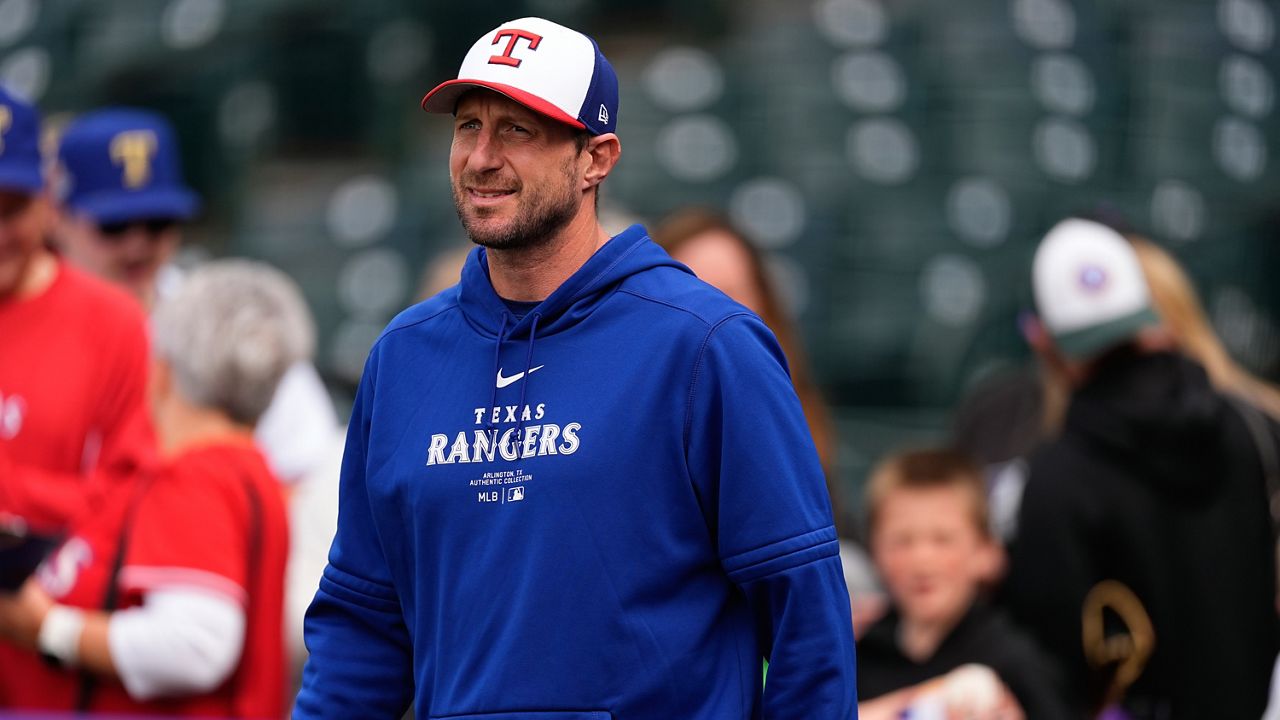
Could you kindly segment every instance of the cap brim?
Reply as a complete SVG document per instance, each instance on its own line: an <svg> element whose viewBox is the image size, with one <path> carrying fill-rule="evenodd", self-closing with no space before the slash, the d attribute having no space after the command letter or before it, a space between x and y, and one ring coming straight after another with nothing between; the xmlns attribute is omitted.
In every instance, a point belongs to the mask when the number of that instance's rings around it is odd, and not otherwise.
<svg viewBox="0 0 1280 720"><path fill-rule="evenodd" d="M1078 330L1053 334L1054 342L1066 357L1078 360L1085 359L1095 356L1134 337L1144 328L1160 325L1159 318L1149 306L1135 312L1110 321Z"/></svg>
<svg viewBox="0 0 1280 720"><path fill-rule="evenodd" d="M576 118L570 116L558 107L539 97L509 85L480 80L459 78L442 83L433 89L424 96L421 105L424 110L430 113L453 114L458 101L463 94L475 88L487 89L505 96L545 116L578 129L587 129L585 124Z"/></svg>
<svg viewBox="0 0 1280 720"><path fill-rule="evenodd" d="M87 215L96 222L105 224L150 219L189 220L198 210L199 202L194 193L180 188L152 189L144 192L114 191L100 192L67 203L74 209Z"/></svg>
<svg viewBox="0 0 1280 720"><path fill-rule="evenodd" d="M35 169L18 166L6 166L0 163L0 190L14 191L33 194L41 191L44 186L42 174L39 169Z"/></svg>

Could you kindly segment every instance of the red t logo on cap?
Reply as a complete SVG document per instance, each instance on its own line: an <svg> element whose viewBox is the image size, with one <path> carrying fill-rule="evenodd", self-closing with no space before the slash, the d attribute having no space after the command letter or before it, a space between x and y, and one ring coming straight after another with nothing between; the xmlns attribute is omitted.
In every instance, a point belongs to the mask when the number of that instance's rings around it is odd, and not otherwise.
<svg viewBox="0 0 1280 720"><path fill-rule="evenodd" d="M509 38L503 54L491 56L489 60L489 64L498 64L519 67L522 61L511 56L519 39L526 39L530 50L536 50L543 37L534 33L516 29L505 29L497 32L492 44L496 45L504 37Z"/></svg>

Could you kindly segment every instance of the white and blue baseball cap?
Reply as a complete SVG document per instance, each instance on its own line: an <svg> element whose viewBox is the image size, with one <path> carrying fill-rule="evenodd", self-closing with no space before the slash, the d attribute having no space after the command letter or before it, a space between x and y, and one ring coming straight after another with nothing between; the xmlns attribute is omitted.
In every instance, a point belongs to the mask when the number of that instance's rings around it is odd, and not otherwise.
<svg viewBox="0 0 1280 720"><path fill-rule="evenodd" d="M618 106L618 84L615 72L593 39L582 33L541 18L529 17L505 23L478 39L464 59L456 79L447 81L432 89L423 99L422 106L427 112L452 114L460 97L472 88L484 88L497 92L539 113L595 135L616 132Z"/></svg>
<svg viewBox="0 0 1280 720"><path fill-rule="evenodd" d="M1066 356L1077 359L1094 357L1136 336L1142 329L1159 324L1139 260L1131 244L1115 230L1103 224L1073 217L1056 224L1039 244L1033 263L1033 289L1040 318L1056 345Z"/></svg>

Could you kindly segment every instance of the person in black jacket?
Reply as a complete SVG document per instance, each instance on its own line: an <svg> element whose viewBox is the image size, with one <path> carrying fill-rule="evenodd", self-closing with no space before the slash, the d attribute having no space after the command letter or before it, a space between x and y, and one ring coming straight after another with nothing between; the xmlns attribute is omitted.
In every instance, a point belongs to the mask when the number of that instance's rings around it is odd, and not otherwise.
<svg viewBox="0 0 1280 720"><path fill-rule="evenodd" d="M903 452L884 459L872 474L867 487L871 549L877 570L892 598L892 608L858 639L860 716L867 720L904 717L903 713L922 712L920 705L934 703L954 715L982 720L1024 717L1034 720L1052 720L1068 717L1052 661L998 609L988 606L981 596L982 586L998 572L1003 553L990 533L981 471L970 457L956 451L939 449ZM989 677L987 694L974 687L975 677ZM974 664L987 669L974 674Z"/></svg>
<svg viewBox="0 0 1280 720"><path fill-rule="evenodd" d="M1033 280L1040 321L1051 342L1048 362L1071 381L1072 395L1060 434L1032 454L1004 591L1010 611L1061 661L1081 714L1115 706L1134 718L1258 718L1265 707L1272 664L1280 647L1275 601L1276 579L1273 530L1266 503L1266 483L1257 449L1237 407L1215 391L1202 367L1173 351L1174 343L1151 308L1148 289L1132 247L1116 232L1094 222L1072 219L1060 223L1043 240L1034 260Z"/></svg>

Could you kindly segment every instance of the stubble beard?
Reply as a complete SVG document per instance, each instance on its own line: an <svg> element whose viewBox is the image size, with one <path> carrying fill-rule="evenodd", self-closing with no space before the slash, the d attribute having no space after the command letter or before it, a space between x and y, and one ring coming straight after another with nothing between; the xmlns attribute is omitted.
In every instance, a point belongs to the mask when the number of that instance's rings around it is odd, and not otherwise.
<svg viewBox="0 0 1280 720"><path fill-rule="evenodd" d="M582 196L574 191L575 185L570 163L563 166L563 183L541 185L533 189L525 188L526 192L520 199L513 217L505 225L495 226L485 222L491 210L470 208L466 204L464 187L469 184L486 185L483 175L464 176L452 188L456 212L470 239L478 245L495 250L522 250L546 245L573 219L580 207Z"/></svg>

